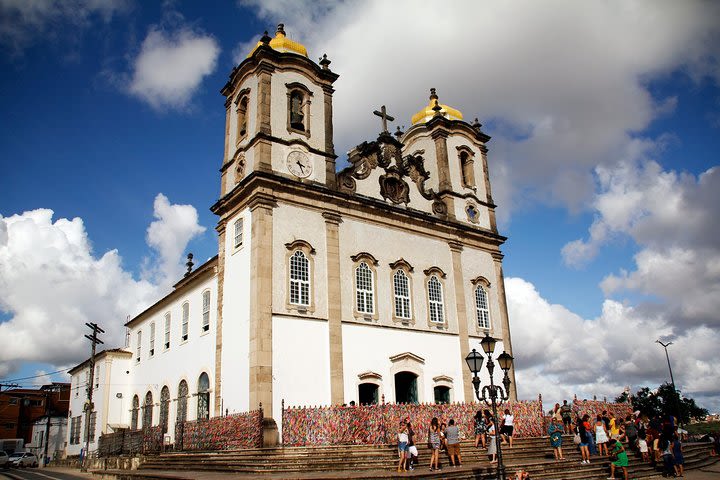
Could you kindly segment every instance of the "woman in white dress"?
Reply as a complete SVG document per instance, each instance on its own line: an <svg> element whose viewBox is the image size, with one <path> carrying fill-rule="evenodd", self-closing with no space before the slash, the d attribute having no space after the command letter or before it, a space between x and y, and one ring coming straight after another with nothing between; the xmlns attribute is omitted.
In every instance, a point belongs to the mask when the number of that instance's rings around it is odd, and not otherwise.
<svg viewBox="0 0 720 480"><path fill-rule="evenodd" d="M598 454L608 456L607 444L609 437L606 427L601 415L597 415L596 420L594 427Z"/></svg>
<svg viewBox="0 0 720 480"><path fill-rule="evenodd" d="M496 453L497 455L496 432L496 426L494 420L490 414L486 419L487 430L488 440L488 446L487 453L490 463L497 463Z"/></svg>

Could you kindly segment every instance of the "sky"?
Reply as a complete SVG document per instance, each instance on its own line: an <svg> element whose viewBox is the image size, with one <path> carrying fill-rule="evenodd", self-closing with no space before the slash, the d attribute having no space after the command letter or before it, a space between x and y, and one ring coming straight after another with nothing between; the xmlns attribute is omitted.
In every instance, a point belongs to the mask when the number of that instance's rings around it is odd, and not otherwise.
<svg viewBox="0 0 720 480"><path fill-rule="evenodd" d="M372 111L384 104L401 128L426 103L430 87L436 88L441 102L460 109L468 122L477 117L489 135L489 167L500 232L506 236L504 269L519 396L529 400L541 393L548 404L567 398L615 397L625 389L654 388L670 379L664 351L655 341L673 342L668 349L677 388L711 411L720 412L720 226L717 210L720 198L720 3L693 1L378 1L244 0L233 2L106 0L0 0L0 381L29 385L68 380L63 371L89 356L86 321L101 324L107 347L124 345L124 322L164 295L181 276L187 251L201 262L217 254L216 218L208 209L218 199L225 113L220 91L233 67L243 60L263 32L283 22L289 37L306 45L311 59L327 54L335 73L334 128L337 153L376 137L380 126Z"/></svg>

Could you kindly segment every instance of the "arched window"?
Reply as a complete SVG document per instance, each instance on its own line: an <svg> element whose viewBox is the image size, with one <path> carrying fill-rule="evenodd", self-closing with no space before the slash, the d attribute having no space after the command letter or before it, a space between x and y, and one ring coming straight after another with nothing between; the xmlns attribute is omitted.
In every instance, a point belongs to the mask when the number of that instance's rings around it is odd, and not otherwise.
<svg viewBox="0 0 720 480"><path fill-rule="evenodd" d="M475 182L474 169L474 160L471 151L464 146L462 151L460 149L459 156L461 170L462 182L462 186L468 188L474 188L476 184Z"/></svg>
<svg viewBox="0 0 720 480"><path fill-rule="evenodd" d="M450 404L450 387L446 386L434 386L434 400L436 404Z"/></svg>
<svg viewBox="0 0 720 480"><path fill-rule="evenodd" d="M313 93L307 86L299 82L285 83L287 90L287 128L289 133L298 133L308 137L310 136L310 112L311 100Z"/></svg>
<svg viewBox="0 0 720 480"><path fill-rule="evenodd" d="M134 395L132 402L131 419L131 430L137 430L138 426L139 408L140 408L138 395Z"/></svg>
<svg viewBox="0 0 720 480"><path fill-rule="evenodd" d="M307 258L301 250L296 250L290 258L290 304L306 306L310 305L310 286L309 263Z"/></svg>
<svg viewBox="0 0 720 480"><path fill-rule="evenodd" d="M379 386L374 383L361 383L358 387L358 400L360 405L373 405L379 403Z"/></svg>
<svg viewBox="0 0 720 480"><path fill-rule="evenodd" d="M168 311L165 316L165 327L164 342L164 346L165 350L170 348L170 343L171 321L171 315Z"/></svg>
<svg viewBox="0 0 720 480"><path fill-rule="evenodd" d="M394 309L395 317L402 319L411 319L412 317L411 313L410 292L408 278L404 270L398 269L393 276L394 298Z"/></svg>
<svg viewBox="0 0 720 480"><path fill-rule="evenodd" d="M239 143L247 134L247 121L248 99L247 95L243 95L238 103L237 112L237 142Z"/></svg>
<svg viewBox="0 0 720 480"><path fill-rule="evenodd" d="M490 329L489 315L488 300L486 289L481 285L477 285L475 290L476 317L479 329Z"/></svg>
<svg viewBox="0 0 720 480"><path fill-rule="evenodd" d="M432 275L428 281L427 286L430 321L436 323L444 323L444 311L442 285L436 275Z"/></svg>
<svg viewBox="0 0 720 480"><path fill-rule="evenodd" d="M197 410L197 420L204 420L209 418L209 378L207 373L203 372L198 379L198 390L197 395L198 399Z"/></svg>
<svg viewBox="0 0 720 480"><path fill-rule="evenodd" d="M202 297L203 299L203 303L202 324L202 331L205 332L209 331L210 325L210 291L208 290L203 293Z"/></svg>
<svg viewBox="0 0 720 480"><path fill-rule="evenodd" d="M179 383L178 390L178 396L177 400L178 404L177 413L177 422L185 422L187 419L187 404L188 388L187 383L184 379Z"/></svg>
<svg viewBox="0 0 720 480"><path fill-rule="evenodd" d="M305 125L304 100L304 94L298 90L293 90L290 95L290 128L305 132Z"/></svg>
<svg viewBox="0 0 720 480"><path fill-rule="evenodd" d="M188 338L189 311L189 303L185 302L182 306L182 333L181 337L182 341L186 341Z"/></svg>
<svg viewBox="0 0 720 480"><path fill-rule="evenodd" d="M170 402L170 396L169 389L166 385L161 389L160 404L160 424L162 427L162 432L166 433L168 430L169 410Z"/></svg>
<svg viewBox="0 0 720 480"><path fill-rule="evenodd" d="M145 398L145 401L143 407L143 426L142 424L143 429L148 428L152 426L153 408L153 397L151 391L147 391Z"/></svg>
<svg viewBox="0 0 720 480"><path fill-rule="evenodd" d="M150 329L149 350L149 356L153 358L155 351L155 322L150 323Z"/></svg>
<svg viewBox="0 0 720 480"><path fill-rule="evenodd" d="M367 263L363 261L358 266L355 271L356 279L356 308L359 313L372 314L374 313L374 288L373 273Z"/></svg>

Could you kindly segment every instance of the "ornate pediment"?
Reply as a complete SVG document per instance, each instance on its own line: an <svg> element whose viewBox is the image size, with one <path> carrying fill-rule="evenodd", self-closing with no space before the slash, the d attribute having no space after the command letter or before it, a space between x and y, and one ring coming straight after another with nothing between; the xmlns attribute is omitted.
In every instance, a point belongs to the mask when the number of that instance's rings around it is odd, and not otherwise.
<svg viewBox="0 0 720 480"><path fill-rule="evenodd" d="M416 363L425 364L425 359L421 357L410 352L405 352L390 357L390 361L394 363L405 361Z"/></svg>
<svg viewBox="0 0 720 480"><path fill-rule="evenodd" d="M446 215L444 205L432 189L426 189L425 184L430 175L424 166L423 150L419 150L403 157L402 152L403 144L387 132L382 132L376 141L359 143L350 153L348 160L350 164L338 174L340 190L355 194L357 187L356 181L368 178L374 169L381 168L385 171L379 177L380 196L396 204L408 204L410 200L410 187L414 184L421 196L428 200L433 200L433 213Z"/></svg>

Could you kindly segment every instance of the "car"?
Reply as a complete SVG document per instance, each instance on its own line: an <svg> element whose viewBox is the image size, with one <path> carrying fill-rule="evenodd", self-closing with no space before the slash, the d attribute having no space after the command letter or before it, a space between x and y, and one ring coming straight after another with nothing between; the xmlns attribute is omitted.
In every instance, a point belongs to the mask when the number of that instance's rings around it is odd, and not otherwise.
<svg viewBox="0 0 720 480"><path fill-rule="evenodd" d="M1 450L0 451L0 467L4 468L8 468L9 466L9 457L7 453Z"/></svg>
<svg viewBox="0 0 720 480"><path fill-rule="evenodd" d="M26 466L34 467L38 467L38 458L34 454L27 452L17 452L9 455L9 460L10 466L19 467L28 467Z"/></svg>

